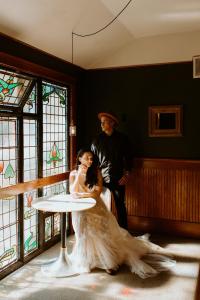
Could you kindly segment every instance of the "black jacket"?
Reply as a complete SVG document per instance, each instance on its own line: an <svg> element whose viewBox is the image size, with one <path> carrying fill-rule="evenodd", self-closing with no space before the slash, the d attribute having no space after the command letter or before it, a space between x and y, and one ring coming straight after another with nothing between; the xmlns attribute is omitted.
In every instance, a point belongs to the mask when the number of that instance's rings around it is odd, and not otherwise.
<svg viewBox="0 0 200 300"><path fill-rule="evenodd" d="M97 157L103 178L105 183L112 183L117 184L118 180L123 176L124 171L130 171L132 166L132 148L131 144L126 135L115 130L114 130L111 136L109 136L103 132L95 139L92 143L91 149Z"/></svg>

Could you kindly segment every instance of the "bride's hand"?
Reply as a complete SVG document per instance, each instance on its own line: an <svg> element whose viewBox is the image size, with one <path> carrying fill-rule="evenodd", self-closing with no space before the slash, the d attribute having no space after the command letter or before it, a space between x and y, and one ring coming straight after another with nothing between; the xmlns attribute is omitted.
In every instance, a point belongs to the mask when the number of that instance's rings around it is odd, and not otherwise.
<svg viewBox="0 0 200 300"><path fill-rule="evenodd" d="M80 164L82 165L79 165L78 170L78 175L86 175L88 167L84 165Z"/></svg>
<svg viewBox="0 0 200 300"><path fill-rule="evenodd" d="M84 198L92 197L94 193L88 192L75 192L71 194L73 198L77 199Z"/></svg>
<svg viewBox="0 0 200 300"><path fill-rule="evenodd" d="M73 198L77 199L80 198L80 194L75 192L71 194Z"/></svg>

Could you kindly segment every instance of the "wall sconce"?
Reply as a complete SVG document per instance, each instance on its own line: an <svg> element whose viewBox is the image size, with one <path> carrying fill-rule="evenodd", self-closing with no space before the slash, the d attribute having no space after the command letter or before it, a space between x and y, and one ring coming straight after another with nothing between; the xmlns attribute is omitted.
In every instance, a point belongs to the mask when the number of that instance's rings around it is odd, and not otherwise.
<svg viewBox="0 0 200 300"><path fill-rule="evenodd" d="M69 135L72 136L76 136L76 126L74 125L70 125L69 128Z"/></svg>

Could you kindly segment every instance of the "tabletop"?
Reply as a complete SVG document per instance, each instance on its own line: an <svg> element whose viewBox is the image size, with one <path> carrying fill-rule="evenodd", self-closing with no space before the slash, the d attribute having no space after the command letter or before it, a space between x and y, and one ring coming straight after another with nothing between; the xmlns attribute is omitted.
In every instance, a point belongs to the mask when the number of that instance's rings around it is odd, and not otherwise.
<svg viewBox="0 0 200 300"><path fill-rule="evenodd" d="M89 198L73 198L71 194L61 194L57 195L54 195L35 198L32 202L32 207L38 210L46 211L51 212L68 212L86 210L91 208L96 205L96 200L92 198L88 197Z"/></svg>

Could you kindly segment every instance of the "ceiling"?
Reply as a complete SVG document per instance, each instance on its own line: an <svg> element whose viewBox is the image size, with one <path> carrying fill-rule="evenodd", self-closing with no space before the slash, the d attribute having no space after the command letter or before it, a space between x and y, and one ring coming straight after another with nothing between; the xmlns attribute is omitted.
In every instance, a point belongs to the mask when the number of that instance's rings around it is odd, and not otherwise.
<svg viewBox="0 0 200 300"><path fill-rule="evenodd" d="M127 0L14 0L0 0L1 7L0 16L0 32L10 36L65 60L72 62L72 31L81 34L88 34L97 31L111 21L129 1ZM200 31L200 0L133 0L123 12L108 28L95 35L83 38L74 36L73 61L75 64L88 69L111 55L117 51L138 40L151 37L177 34Z"/></svg>

